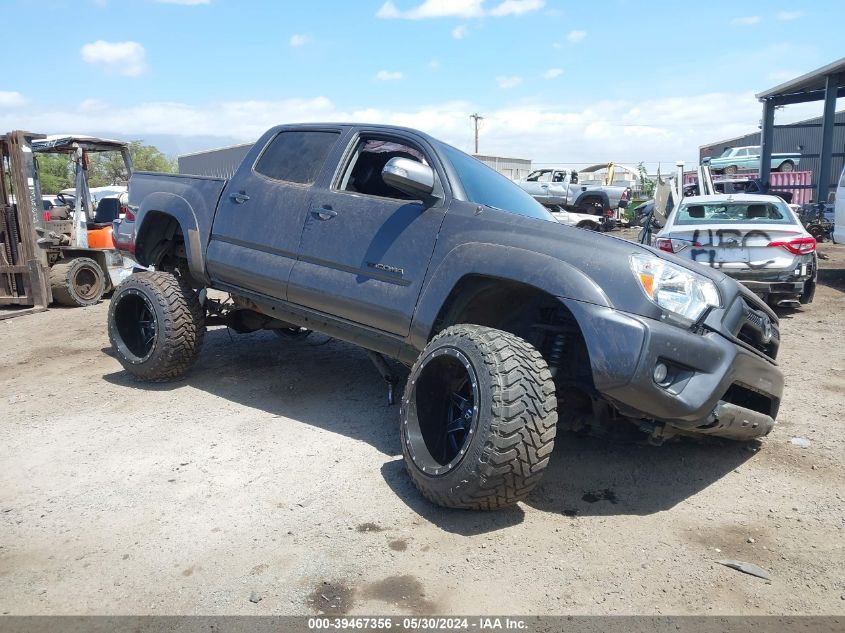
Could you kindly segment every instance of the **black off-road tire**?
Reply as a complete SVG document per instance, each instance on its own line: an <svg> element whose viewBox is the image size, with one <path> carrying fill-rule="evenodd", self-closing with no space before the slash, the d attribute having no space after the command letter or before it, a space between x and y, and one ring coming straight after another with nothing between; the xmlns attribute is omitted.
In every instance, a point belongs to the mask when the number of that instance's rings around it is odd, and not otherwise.
<svg viewBox="0 0 845 633"><path fill-rule="evenodd" d="M456 325L446 329L430 341L412 368L406 386L401 409L401 440L404 459L412 481L427 499L443 507L478 510L493 510L511 505L526 497L541 479L553 449L557 420L555 387L546 362L538 351L524 340L510 333L477 325ZM456 463L432 469L432 452L427 452L420 431L431 401L424 402L426 386L441 371L434 363L451 356L469 364L468 374L478 392L472 423L461 452L453 458Z"/></svg>
<svg viewBox="0 0 845 633"><path fill-rule="evenodd" d="M128 372L144 381L161 382L177 379L185 374L195 360L201 348L205 333L204 311L195 292L186 280L174 274L157 271L137 273L128 277L113 294L109 308L108 321L109 337L117 358Z"/></svg>
<svg viewBox="0 0 845 633"><path fill-rule="evenodd" d="M105 273L95 260L85 257L74 257L57 261L50 269L50 283L54 301L62 305L73 307L81 307L94 305L100 301L105 290L106 284Z"/></svg>

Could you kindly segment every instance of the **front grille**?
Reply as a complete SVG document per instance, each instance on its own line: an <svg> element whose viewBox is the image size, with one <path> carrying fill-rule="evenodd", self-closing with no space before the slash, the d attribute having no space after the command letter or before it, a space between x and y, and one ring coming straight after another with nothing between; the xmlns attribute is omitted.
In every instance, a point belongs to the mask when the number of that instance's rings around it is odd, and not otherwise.
<svg viewBox="0 0 845 633"><path fill-rule="evenodd" d="M743 299L743 315L734 334L738 339L774 360L777 356L780 339L780 333L776 322L764 311L755 309Z"/></svg>

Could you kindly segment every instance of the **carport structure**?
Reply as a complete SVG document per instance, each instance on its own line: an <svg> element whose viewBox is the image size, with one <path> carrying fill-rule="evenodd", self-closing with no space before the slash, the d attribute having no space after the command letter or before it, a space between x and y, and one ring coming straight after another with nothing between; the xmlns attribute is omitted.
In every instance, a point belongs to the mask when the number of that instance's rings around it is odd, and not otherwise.
<svg viewBox="0 0 845 633"><path fill-rule="evenodd" d="M776 108L787 105L819 101L824 101L822 123L822 144L820 154L820 164L815 201L826 201L831 187L831 160L833 156L834 124L836 100L840 97L845 97L845 57L834 62L756 95L763 104L763 120L761 142L760 180L765 183L769 183L771 168L771 158L773 151L774 115Z"/></svg>

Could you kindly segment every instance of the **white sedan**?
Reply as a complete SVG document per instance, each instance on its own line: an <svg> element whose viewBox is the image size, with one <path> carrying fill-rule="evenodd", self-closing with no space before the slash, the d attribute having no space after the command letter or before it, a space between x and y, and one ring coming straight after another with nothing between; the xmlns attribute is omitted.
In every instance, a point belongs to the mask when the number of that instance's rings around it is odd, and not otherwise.
<svg viewBox="0 0 845 633"><path fill-rule="evenodd" d="M665 225L654 238L653 245L662 250L719 270L736 279L774 306L794 306L812 301L817 279L816 241L805 229L791 208L780 197L742 194L732 195L718 195L685 197L677 208L671 212Z"/></svg>

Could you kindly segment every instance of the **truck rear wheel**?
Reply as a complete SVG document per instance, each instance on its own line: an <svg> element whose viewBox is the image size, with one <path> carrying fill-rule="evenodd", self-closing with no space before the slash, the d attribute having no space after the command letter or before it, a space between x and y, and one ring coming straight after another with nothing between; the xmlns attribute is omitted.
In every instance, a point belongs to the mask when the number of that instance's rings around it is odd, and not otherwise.
<svg viewBox="0 0 845 633"><path fill-rule="evenodd" d="M128 372L144 380L158 382L179 378L187 371L199 353L205 333L204 312L194 291L185 280L174 274L162 272L144 272L131 275L118 287L111 299L108 318L109 337L118 359Z"/></svg>
<svg viewBox="0 0 845 633"><path fill-rule="evenodd" d="M50 270L50 280L53 298L59 304L72 307L80 307L94 305L100 301L105 289L105 274L95 260L85 257L75 257L61 260L54 264Z"/></svg>
<svg viewBox="0 0 845 633"><path fill-rule="evenodd" d="M524 498L540 481L553 449L557 418L555 388L547 364L538 351L524 340L510 333L478 325L458 325L445 329L428 344L412 368L402 401L401 420L401 441L404 459L411 479L424 496L438 505L453 508L493 510L510 505Z"/></svg>

